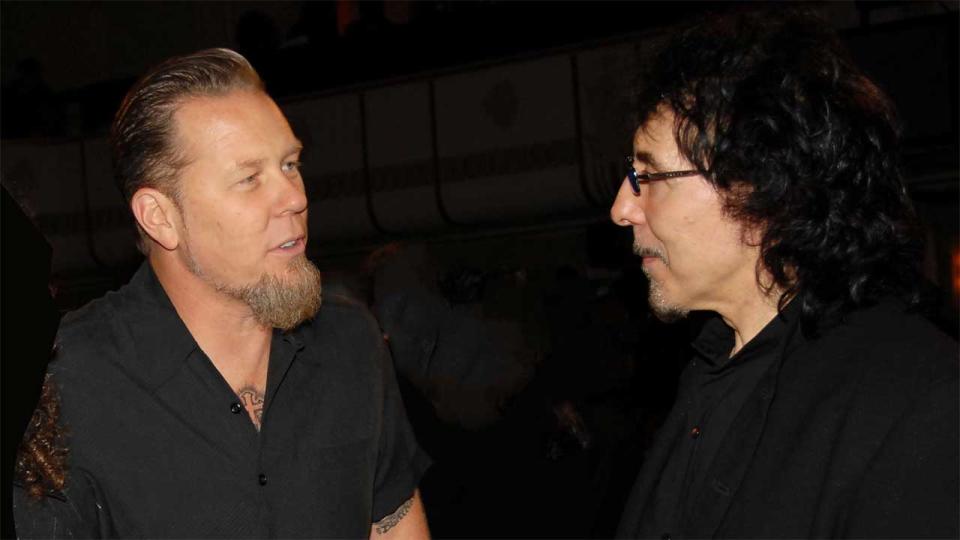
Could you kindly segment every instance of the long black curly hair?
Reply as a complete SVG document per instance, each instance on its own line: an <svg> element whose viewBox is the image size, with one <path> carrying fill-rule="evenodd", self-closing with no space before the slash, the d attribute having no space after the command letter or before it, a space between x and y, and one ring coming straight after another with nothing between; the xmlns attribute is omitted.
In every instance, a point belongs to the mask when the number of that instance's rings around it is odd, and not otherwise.
<svg viewBox="0 0 960 540"><path fill-rule="evenodd" d="M777 12L766 9L731 12L695 23L675 33L639 82L637 125L644 125L662 106L671 108L675 116L675 135L680 152L720 191L729 216L762 232L758 272L766 270L781 291L780 309L793 297L801 303L804 331L816 333L816 322L828 309L839 308L841 313L876 300L881 295L898 294L914 304L918 299L920 243L915 215L903 185L898 158L900 132L892 102L856 67L830 26L811 13L777 6Z"/></svg>

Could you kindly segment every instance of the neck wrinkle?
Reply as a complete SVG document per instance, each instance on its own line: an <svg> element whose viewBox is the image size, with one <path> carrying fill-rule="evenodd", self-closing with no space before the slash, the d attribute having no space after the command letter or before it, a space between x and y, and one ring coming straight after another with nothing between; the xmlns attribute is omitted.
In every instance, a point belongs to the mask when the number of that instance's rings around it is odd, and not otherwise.
<svg viewBox="0 0 960 540"><path fill-rule="evenodd" d="M262 326L255 318L250 308L239 300L227 296L190 272L177 260L172 261L162 256L150 256L150 263L157 277L179 316L198 345L216 365L228 358L230 363L246 363L254 361L253 357L259 357L264 347L269 347L273 329Z"/></svg>
<svg viewBox="0 0 960 540"><path fill-rule="evenodd" d="M777 289L765 294L758 289L758 294L745 299L742 303L729 310L719 313L724 321L734 332L734 346L728 355L732 357L751 341L778 314L778 300L781 294Z"/></svg>

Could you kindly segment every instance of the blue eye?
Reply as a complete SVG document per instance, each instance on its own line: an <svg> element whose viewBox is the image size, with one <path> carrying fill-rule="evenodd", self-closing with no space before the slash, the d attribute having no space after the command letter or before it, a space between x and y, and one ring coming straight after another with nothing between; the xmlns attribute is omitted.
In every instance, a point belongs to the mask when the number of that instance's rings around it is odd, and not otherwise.
<svg viewBox="0 0 960 540"><path fill-rule="evenodd" d="M294 160L295 161L289 161L284 163L282 168L284 172L292 172L299 171L302 166L302 162Z"/></svg>

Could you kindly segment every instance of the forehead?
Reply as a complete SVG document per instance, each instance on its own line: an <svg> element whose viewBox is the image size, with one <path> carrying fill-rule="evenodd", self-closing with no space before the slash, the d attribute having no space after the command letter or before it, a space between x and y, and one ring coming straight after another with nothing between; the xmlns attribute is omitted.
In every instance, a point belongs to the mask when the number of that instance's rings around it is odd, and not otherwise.
<svg viewBox="0 0 960 540"><path fill-rule="evenodd" d="M661 172L693 168L690 161L682 154L677 144L675 135L676 127L674 114L669 108L661 107L644 122L636 131L633 138L633 157L638 163L647 165L651 169Z"/></svg>
<svg viewBox="0 0 960 540"><path fill-rule="evenodd" d="M210 157L219 157L223 159L266 157L247 155L253 153L269 154L279 148L288 148L297 141L282 113L270 97L261 91L239 90L218 96L203 96L186 98L174 114L175 140L181 150L190 161Z"/></svg>
<svg viewBox="0 0 960 540"><path fill-rule="evenodd" d="M647 151L656 150L663 152L676 152L674 115L670 110L661 108L634 131L633 143L634 149L639 149Z"/></svg>

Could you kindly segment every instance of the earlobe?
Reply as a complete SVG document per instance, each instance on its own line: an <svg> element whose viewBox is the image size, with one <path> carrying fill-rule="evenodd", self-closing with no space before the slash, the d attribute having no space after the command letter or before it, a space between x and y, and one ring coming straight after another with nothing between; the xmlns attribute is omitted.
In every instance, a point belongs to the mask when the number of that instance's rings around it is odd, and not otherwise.
<svg viewBox="0 0 960 540"><path fill-rule="evenodd" d="M753 248L760 248L765 234L765 227L761 225L750 223L745 223L741 225L740 238L744 245Z"/></svg>
<svg viewBox="0 0 960 540"><path fill-rule="evenodd" d="M133 195L130 203L132 212L139 225L150 238L165 249L169 251L176 249L179 244L179 230L176 226L177 211L176 207L168 197L158 190L153 188L142 188Z"/></svg>

